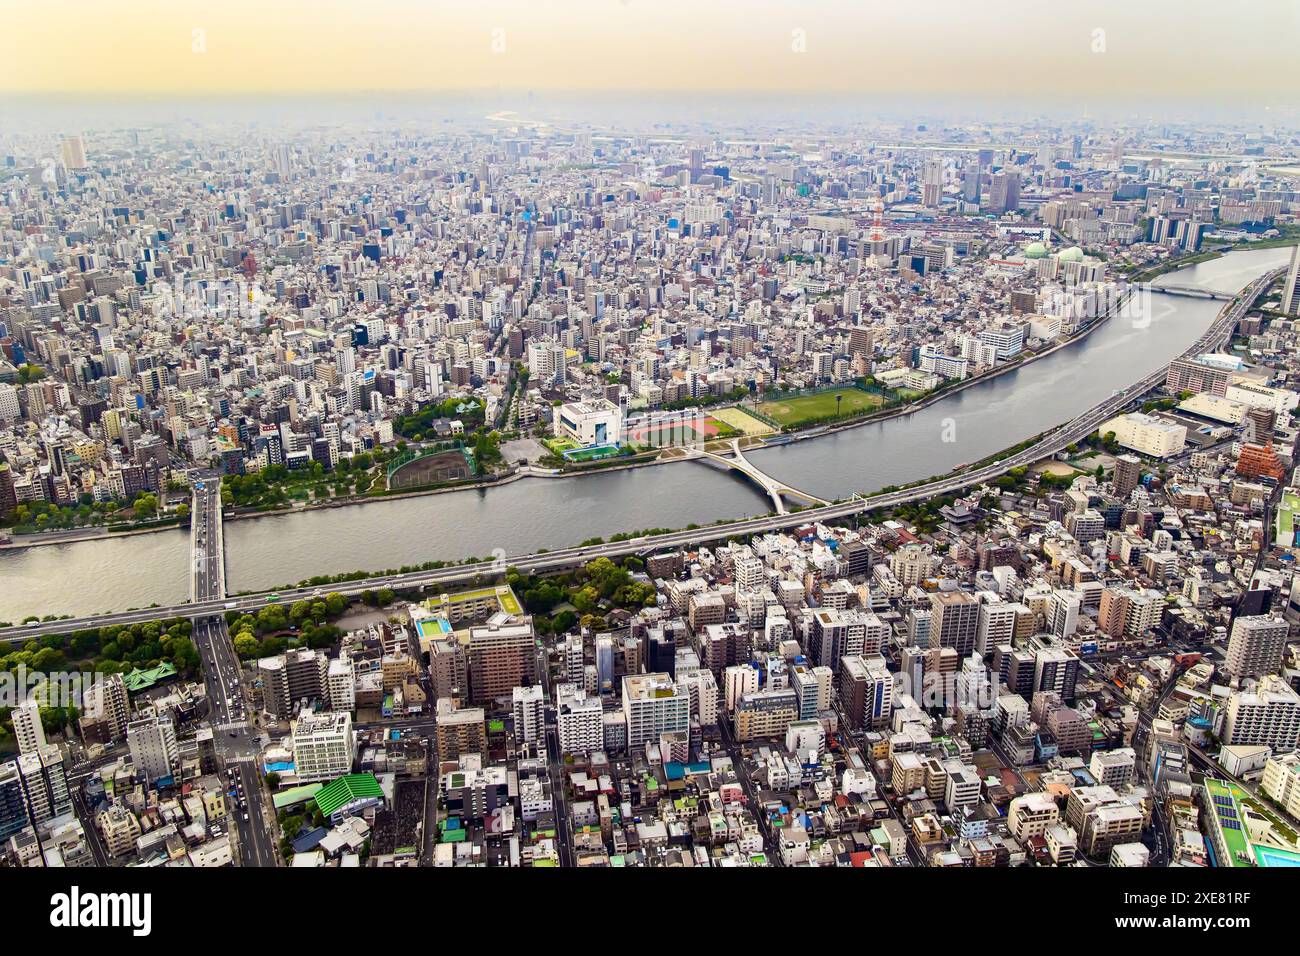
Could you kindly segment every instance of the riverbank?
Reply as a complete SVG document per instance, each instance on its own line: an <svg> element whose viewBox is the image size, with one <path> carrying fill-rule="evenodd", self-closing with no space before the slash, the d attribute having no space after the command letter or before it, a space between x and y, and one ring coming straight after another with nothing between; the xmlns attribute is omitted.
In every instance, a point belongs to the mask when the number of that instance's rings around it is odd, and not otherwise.
<svg viewBox="0 0 1300 956"><path fill-rule="evenodd" d="M603 538L593 537L583 544L554 551L544 547L527 552L494 551L491 559L467 558L449 570L442 562L421 568L373 573L362 571L348 572L336 588L345 593L359 593L380 586L392 589L446 587L474 577L497 572L502 561L529 568L528 574L537 574L538 570L568 568L597 556L614 557L659 548L680 546L765 531L778 531L809 520L835 521L944 494L956 494L1019 467L1030 467L1090 436L1105 419L1130 406L1162 382L1168 365L1161 365L1135 382L1090 407L1070 421L996 453L974 465L959 465L948 472L902 486L886 487L870 496L776 516L764 514L736 521L719 519L711 525L689 525L692 530L619 533L616 544L606 544ZM1242 302L1242 292L1222 308L1196 340L1184 345L1178 354L1184 356L1221 347L1236 322L1283 269L1276 269L1253 281L1244 291L1251 294ZM276 587L280 594L268 595L266 587L234 596L233 603L244 610L256 609L269 601L294 600L310 594L311 581L305 587ZM123 621L141 619L141 614L163 614L207 610L183 603L153 612L107 613L110 618ZM39 637L47 629L68 629L103 623L104 612L81 620L48 625L31 632ZM283 557L282 539L277 537L274 547L277 557ZM322 585L331 578L320 576Z"/></svg>
<svg viewBox="0 0 1300 956"><path fill-rule="evenodd" d="M661 453L649 458L634 456L632 460L608 462L570 470L532 467L519 468L502 475L460 483L372 495L354 495L265 510L226 509L223 518L226 522L273 517L459 492L503 487L528 477L552 479L580 478L681 462L682 457ZM914 414L971 388L1027 367L1091 336L1128 303L1132 293L1127 289L1125 296L1112 308L1070 335L1020 361L996 367L952 385L931 392L915 401L837 422L782 432L777 435L778 441L760 440L748 446L745 450L757 450L825 436ZM148 527L114 532L107 529L70 529L67 533L53 532L41 536L41 540L30 540L26 535L17 535L8 543L0 544L0 549L19 549L71 543L103 537L117 537L171 529L167 527Z"/></svg>
<svg viewBox="0 0 1300 956"><path fill-rule="evenodd" d="M108 526L99 526L26 534L17 534L0 541L0 550L16 550L53 545L60 545L104 539L118 539L162 531L183 530L188 527L188 520L177 519L166 523L151 522L146 526L114 529Z"/></svg>

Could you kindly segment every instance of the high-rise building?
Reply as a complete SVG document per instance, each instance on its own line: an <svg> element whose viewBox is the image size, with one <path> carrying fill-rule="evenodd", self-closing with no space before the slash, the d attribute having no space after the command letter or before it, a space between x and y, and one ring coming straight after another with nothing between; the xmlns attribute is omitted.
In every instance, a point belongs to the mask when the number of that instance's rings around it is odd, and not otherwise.
<svg viewBox="0 0 1300 956"><path fill-rule="evenodd" d="M623 706L627 727L627 741L629 749L642 747L667 733L690 733L690 699L688 693L674 684L669 675L648 673L623 677Z"/></svg>
<svg viewBox="0 0 1300 956"><path fill-rule="evenodd" d="M512 692L512 705L515 739L520 742L535 743L543 738L545 731L545 700L542 685L532 685L527 687L515 687Z"/></svg>
<svg viewBox="0 0 1300 956"><path fill-rule="evenodd" d="M888 726L893 707L894 676L888 669L885 659L880 656L846 656L842 660L839 678L840 694L849 720L856 729L877 729Z"/></svg>
<svg viewBox="0 0 1300 956"><path fill-rule="evenodd" d="M1288 468L1270 445L1243 444L1236 467L1237 474L1243 477L1252 478L1267 477L1279 482L1285 480Z"/></svg>
<svg viewBox="0 0 1300 956"><path fill-rule="evenodd" d="M40 714L40 706L36 700L28 700L11 711L11 718L19 753L24 754L34 752L46 746L46 740Z"/></svg>
<svg viewBox="0 0 1300 956"><path fill-rule="evenodd" d="M127 739L135 772L150 782L173 776L179 768L179 749L172 718L164 716L152 716L133 721L127 726Z"/></svg>
<svg viewBox="0 0 1300 956"><path fill-rule="evenodd" d="M743 742L759 738L779 737L785 734L791 722L799 719L799 699L793 688L770 689L746 695L738 702L734 715L734 734L736 739Z"/></svg>
<svg viewBox="0 0 1300 956"><path fill-rule="evenodd" d="M355 671L350 655L345 654L329 661L327 677L327 692L330 710L350 711L354 709L356 698Z"/></svg>
<svg viewBox="0 0 1300 956"><path fill-rule="evenodd" d="M85 169L88 165L83 137L79 135L64 137L61 144L61 156L63 164L68 170L78 170Z"/></svg>
<svg viewBox="0 0 1300 956"><path fill-rule="evenodd" d="M1229 678L1258 677L1280 671L1289 631L1289 624L1284 619L1265 616L1238 616L1234 621L1225 659L1224 669Z"/></svg>
<svg viewBox="0 0 1300 956"><path fill-rule="evenodd" d="M929 632L929 647L934 648L947 647L954 648L960 658L968 657L974 649L979 625L979 602L975 595L959 591L947 591L930 594L932 617Z"/></svg>
<svg viewBox="0 0 1300 956"><path fill-rule="evenodd" d="M1300 742L1300 697L1290 685L1278 675L1271 674L1263 677L1256 688L1235 692L1229 697L1224 728L1223 742L1228 745L1268 745L1276 752L1288 752L1295 749Z"/></svg>
<svg viewBox="0 0 1300 956"><path fill-rule="evenodd" d="M1127 499L1140 482L1141 474L1141 461L1136 456L1129 454L1116 455L1113 479L1113 489L1115 496L1121 499Z"/></svg>
<svg viewBox="0 0 1300 956"><path fill-rule="evenodd" d="M350 772L355 752L355 744L351 715L345 712L329 712L317 714L303 714L292 726L291 738L296 777L303 783L332 780Z"/></svg>
<svg viewBox="0 0 1300 956"><path fill-rule="evenodd" d="M1136 752L1128 746L1112 750L1096 751L1090 758L1089 769L1094 779L1100 784L1118 788L1126 786L1132 781L1136 763Z"/></svg>
<svg viewBox="0 0 1300 956"><path fill-rule="evenodd" d="M1004 171L993 174L989 190L988 211L998 215L1018 209L1020 204L1020 178L1017 173Z"/></svg>
<svg viewBox="0 0 1300 956"><path fill-rule="evenodd" d="M1082 604L1082 596L1079 591L1058 589L1053 592L1047 606L1047 628L1055 636L1063 640L1072 635L1077 628L1079 615Z"/></svg>
<svg viewBox="0 0 1300 956"><path fill-rule="evenodd" d="M1158 624L1165 603L1161 594L1155 590L1140 591L1132 589L1106 587L1102 592L1098 616L1098 629L1111 637L1141 637Z"/></svg>
<svg viewBox="0 0 1300 956"><path fill-rule="evenodd" d="M791 671L791 686L798 698L799 719L804 720L816 719L820 712L830 707L834 672L827 666L821 665L810 667L805 664L795 664Z"/></svg>
<svg viewBox="0 0 1300 956"><path fill-rule="evenodd" d="M258 670L263 686L263 708L281 720L290 716L296 703L300 701L323 701L328 699L328 682L329 662L323 651L306 648L288 650L285 654L259 659Z"/></svg>
<svg viewBox="0 0 1300 956"><path fill-rule="evenodd" d="M612 634L603 633L596 635L594 646L598 685L600 693L612 693L614 676L614 646Z"/></svg>
<svg viewBox="0 0 1300 956"><path fill-rule="evenodd" d="M1035 655L1034 692L1051 691L1058 693L1063 700L1073 700L1080 664L1079 658L1071 651L1063 647L1054 646L1041 649Z"/></svg>
<svg viewBox="0 0 1300 956"><path fill-rule="evenodd" d="M723 688L725 708L729 711L733 711L741 698L747 694L756 692L759 687L759 670L751 664L739 664L727 667L724 672L724 684Z"/></svg>
<svg viewBox="0 0 1300 956"><path fill-rule="evenodd" d="M105 743L125 737L130 716L129 694L121 674L101 675L83 694L82 711L79 721L79 729L84 740L88 742Z"/></svg>
<svg viewBox="0 0 1300 956"><path fill-rule="evenodd" d="M433 640L429 646L429 672L435 699L447 698L462 701L468 701L468 658L466 649L461 642L453 638Z"/></svg>
<svg viewBox="0 0 1300 956"><path fill-rule="evenodd" d="M485 625L470 627L467 651L470 701L477 704L489 703L499 698L509 698L515 687L535 684L537 652L533 628L529 619L513 619L503 614L493 616Z"/></svg>
<svg viewBox="0 0 1300 956"><path fill-rule="evenodd" d="M18 503L14 480L14 474L6 462L0 460L0 519L6 518L15 511Z"/></svg>
<svg viewBox="0 0 1300 956"><path fill-rule="evenodd" d="M1300 315L1300 245L1293 248L1287 273L1281 305L1281 311L1293 316Z"/></svg>
<svg viewBox="0 0 1300 956"><path fill-rule="evenodd" d="M71 811L72 807L63 752L57 746L47 745L34 752L19 755L16 762L21 777L28 818L32 825L39 824Z"/></svg>
<svg viewBox="0 0 1300 956"><path fill-rule="evenodd" d="M486 713L482 707L460 707L450 698L441 698L436 703L436 716L435 735L440 759L453 759L465 754L478 754L486 751Z"/></svg>
<svg viewBox="0 0 1300 956"><path fill-rule="evenodd" d="M27 813L24 782L16 759L0 764L0 840L6 840L12 835L21 831L30 824Z"/></svg>
<svg viewBox="0 0 1300 956"><path fill-rule="evenodd" d="M594 751L602 750L604 746L604 719L603 708L599 697L591 695L573 684L560 684L556 688L557 714L557 729L561 753L586 755Z"/></svg>

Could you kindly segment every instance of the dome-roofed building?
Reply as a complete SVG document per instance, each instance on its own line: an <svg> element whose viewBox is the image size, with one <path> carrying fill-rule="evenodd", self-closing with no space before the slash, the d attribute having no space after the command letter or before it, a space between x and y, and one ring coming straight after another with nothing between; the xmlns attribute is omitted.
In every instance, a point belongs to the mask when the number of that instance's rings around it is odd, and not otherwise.
<svg viewBox="0 0 1300 956"><path fill-rule="evenodd" d="M1032 260L1045 258L1048 255L1046 246L1041 241L1036 241L1029 244L1024 251L1024 258Z"/></svg>
<svg viewBox="0 0 1300 956"><path fill-rule="evenodd" d="M1084 260L1084 252L1079 246L1073 246L1061 252L1058 256L1058 261L1063 261L1078 262Z"/></svg>

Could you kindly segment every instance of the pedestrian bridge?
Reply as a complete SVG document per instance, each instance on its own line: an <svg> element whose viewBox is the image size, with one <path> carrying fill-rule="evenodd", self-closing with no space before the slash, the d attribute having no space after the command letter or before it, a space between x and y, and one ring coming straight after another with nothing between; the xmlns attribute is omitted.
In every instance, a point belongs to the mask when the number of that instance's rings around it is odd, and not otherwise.
<svg viewBox="0 0 1300 956"><path fill-rule="evenodd" d="M787 485L761 471L745 457L740 447L740 438L730 440L731 454L725 455L709 451L703 447L697 447L691 450L690 457L707 459L739 472L761 487L772 499L775 510L778 515L790 514L783 499L788 496L815 505L826 505L830 502Z"/></svg>

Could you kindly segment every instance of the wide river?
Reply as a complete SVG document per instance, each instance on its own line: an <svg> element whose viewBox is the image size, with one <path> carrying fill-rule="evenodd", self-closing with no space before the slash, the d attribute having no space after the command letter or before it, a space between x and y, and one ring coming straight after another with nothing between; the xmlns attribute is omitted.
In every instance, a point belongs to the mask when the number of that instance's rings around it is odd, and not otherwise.
<svg viewBox="0 0 1300 956"><path fill-rule="evenodd" d="M771 503L744 478L697 461L563 479L527 478L504 486L227 522L225 527L228 586L232 592L275 587L317 574L390 568L432 560L491 555L497 548L510 555L577 544L588 538L653 527L674 528L766 513ZM1150 296L1149 322L1117 317L1082 341L1006 375L972 387L913 414L747 454L757 467L797 488L831 499L936 475L977 460L1071 418L1180 354L1208 327L1223 302L1158 294ZM83 614L184 601L189 595L188 532L172 531L0 552L0 620L16 621L26 614ZM1288 261L1288 248L1233 253L1162 277L1159 281L1235 293L1256 276Z"/></svg>

